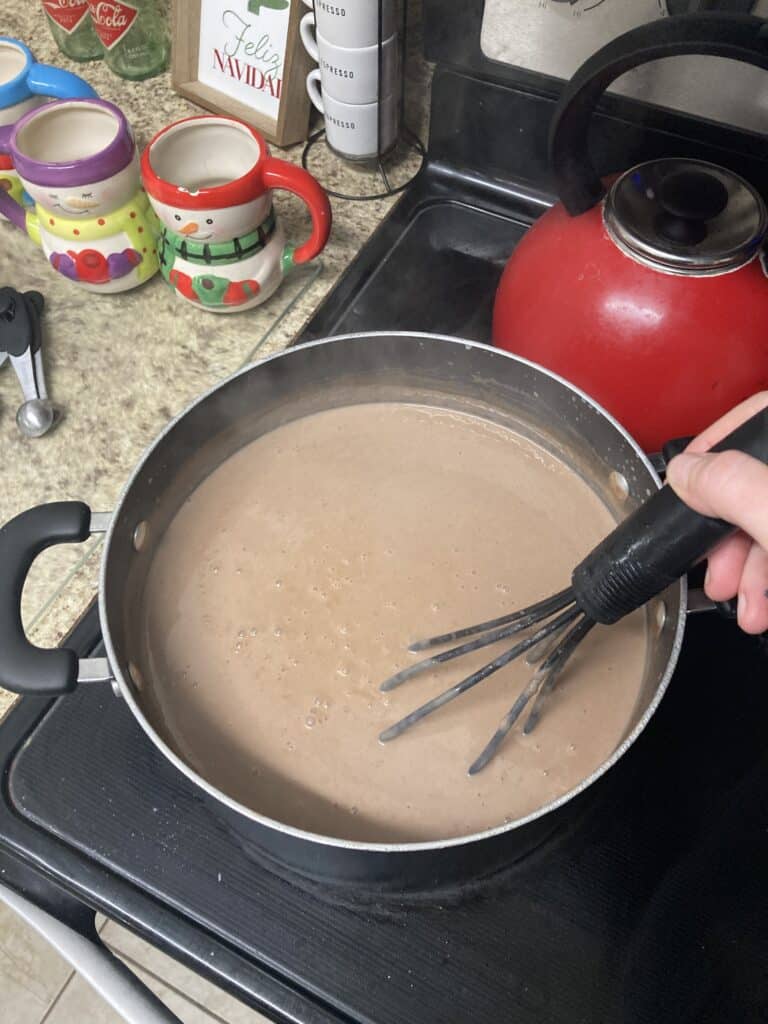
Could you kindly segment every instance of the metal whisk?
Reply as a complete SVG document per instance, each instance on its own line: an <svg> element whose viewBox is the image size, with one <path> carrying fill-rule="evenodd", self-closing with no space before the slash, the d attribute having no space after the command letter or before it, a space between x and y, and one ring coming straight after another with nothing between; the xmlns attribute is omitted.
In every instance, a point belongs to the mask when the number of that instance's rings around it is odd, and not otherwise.
<svg viewBox="0 0 768 1024"><path fill-rule="evenodd" d="M385 681L380 688L383 692L391 691L413 677L447 662L523 632L549 619L545 624L479 669L415 710L380 734L383 743L395 738L433 712L475 686L522 655L528 653L530 662L535 664L534 653L543 659L530 682L519 695L485 748L469 769L469 774L475 774L487 765L534 695L536 699L523 729L524 733L530 733L540 718L543 704L577 645L596 623L577 606L575 592L569 587L549 599L502 617L412 644L408 651L418 652L480 634L479 638L418 661ZM556 645L551 649L549 642L554 640Z"/></svg>
<svg viewBox="0 0 768 1024"><path fill-rule="evenodd" d="M684 504L667 485L644 502L581 562L572 573L571 586L540 602L501 617L411 644L409 651L418 652L477 637L414 663L386 680L379 689L389 692L414 677L454 659L533 629L501 654L383 731L379 740L388 742L526 653L537 669L500 723L492 738L469 768L469 774L476 774L489 763L532 699L533 703L522 731L528 735L539 723L547 697L552 693L576 647L597 623L610 625L647 602L693 566L735 528L721 520L700 515ZM768 464L768 410L760 411L714 447L713 451L740 450Z"/></svg>

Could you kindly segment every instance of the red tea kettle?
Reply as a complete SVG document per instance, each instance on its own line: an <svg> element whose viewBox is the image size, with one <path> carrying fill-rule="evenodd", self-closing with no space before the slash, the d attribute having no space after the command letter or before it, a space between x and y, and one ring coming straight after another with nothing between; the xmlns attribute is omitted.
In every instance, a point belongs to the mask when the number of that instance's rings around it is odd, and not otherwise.
<svg viewBox="0 0 768 1024"><path fill-rule="evenodd" d="M575 73L557 105L550 134L550 157L560 203L544 214L525 235L504 270L496 296L493 319L493 343L555 371L586 391L622 422L646 450L658 450L667 439L698 432L747 395L768 387L768 274L763 249L768 223L767 209L758 191L741 177L721 167L688 158L659 159L636 166L615 178L607 188L593 167L587 145L590 115L606 88L626 70L659 58L694 53L727 57L768 69L768 21L745 15L707 14L674 17L632 29L597 52Z"/></svg>

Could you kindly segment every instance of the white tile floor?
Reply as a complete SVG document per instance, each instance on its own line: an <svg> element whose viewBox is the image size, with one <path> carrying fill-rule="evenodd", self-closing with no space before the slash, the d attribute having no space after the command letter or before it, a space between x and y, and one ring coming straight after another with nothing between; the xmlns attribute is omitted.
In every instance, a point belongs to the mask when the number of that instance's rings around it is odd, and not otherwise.
<svg viewBox="0 0 768 1024"><path fill-rule="evenodd" d="M3 1024L122 1024L122 1020L56 952L0 901L0 1019ZM265 1018L141 940L114 922L101 919L100 927L101 939L129 965L184 1024L266 1024Z"/></svg>

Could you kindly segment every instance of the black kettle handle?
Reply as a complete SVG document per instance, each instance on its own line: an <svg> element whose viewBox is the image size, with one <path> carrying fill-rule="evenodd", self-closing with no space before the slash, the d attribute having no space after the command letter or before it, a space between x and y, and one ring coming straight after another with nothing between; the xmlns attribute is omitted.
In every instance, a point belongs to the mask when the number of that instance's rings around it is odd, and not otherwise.
<svg viewBox="0 0 768 1024"><path fill-rule="evenodd" d="M44 550L55 544L86 541L91 531L91 512L88 506L78 500L41 505L23 512L0 528L0 686L15 692L39 695L59 695L75 689L78 677L78 658L75 651L67 648L42 649L35 646L26 637L21 618L21 598L27 575L34 559Z"/></svg>
<svg viewBox="0 0 768 1024"><path fill-rule="evenodd" d="M754 15L709 13L674 16L644 24L621 35L599 50L580 67L566 86L555 109L549 135L549 154L558 196L569 214L576 216L593 207L605 195L605 189L590 157L588 141L591 116L602 95L619 76L636 67L661 58L683 55L708 55L728 58L768 69L768 22Z"/></svg>
<svg viewBox="0 0 768 1024"><path fill-rule="evenodd" d="M632 513L576 567L571 578L579 606L596 621L610 625L645 603L687 572L720 541L736 530L734 526L720 519L699 514L684 503L669 485L665 485ZM768 409L763 409L710 449L714 452L733 450L744 452L768 465Z"/></svg>

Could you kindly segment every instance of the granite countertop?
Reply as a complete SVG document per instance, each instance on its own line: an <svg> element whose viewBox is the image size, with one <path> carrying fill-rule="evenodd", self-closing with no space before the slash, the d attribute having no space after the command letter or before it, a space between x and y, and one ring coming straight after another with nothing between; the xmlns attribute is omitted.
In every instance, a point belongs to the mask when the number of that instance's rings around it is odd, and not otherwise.
<svg viewBox="0 0 768 1024"><path fill-rule="evenodd" d="M394 202L390 199L359 203L333 200L334 230L318 265L298 270L266 304L244 313L216 316L176 299L159 276L138 289L118 296L94 296L56 274L30 239L5 222L0 223L0 284L44 292L43 351L48 392L63 414L55 429L41 439L25 440L16 428L15 413L22 400L19 384L8 362L0 368L0 525L25 508L47 501L81 498L96 511L111 511L136 461L163 426L195 397L248 362L280 350L292 340ZM127 82L113 75L102 62L76 65L62 56L51 38L40 3L27 3L5 12L3 33L27 42L37 59L71 69L88 80L102 97L118 104L132 123L140 149L160 127L199 110L171 90L169 73L141 83ZM44 648L60 642L87 607L97 591L101 541L93 537L88 543L51 548L36 560L24 591L23 616L31 640ZM344 165L324 148L313 153L310 167L322 182L337 191L359 189L363 171ZM415 105L408 118L424 135L430 69L417 59L410 64L416 84L408 91ZM298 201L280 192L275 199L289 238L302 239L309 230L308 216ZM283 159L301 163L301 145L277 152ZM15 696L0 689L0 718Z"/></svg>

